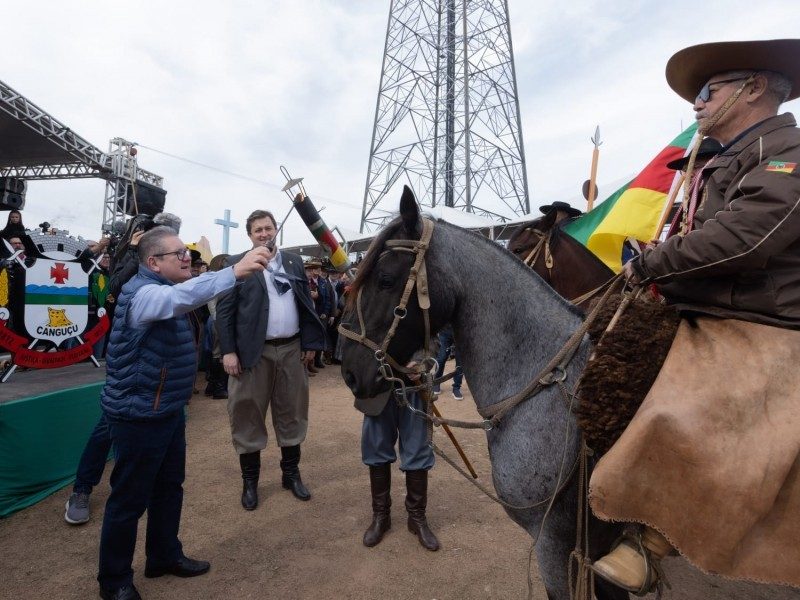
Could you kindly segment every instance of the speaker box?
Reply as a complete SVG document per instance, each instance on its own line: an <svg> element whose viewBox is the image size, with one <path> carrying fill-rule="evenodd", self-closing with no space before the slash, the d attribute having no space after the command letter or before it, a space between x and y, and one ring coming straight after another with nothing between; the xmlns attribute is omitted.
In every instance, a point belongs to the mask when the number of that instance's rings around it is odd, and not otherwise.
<svg viewBox="0 0 800 600"><path fill-rule="evenodd" d="M0 177L0 210L20 210L24 208L25 200L25 196L27 185L26 181L22 179L6 177Z"/></svg>
<svg viewBox="0 0 800 600"><path fill-rule="evenodd" d="M167 191L156 186L141 181L137 181L132 185L127 187L127 199L126 214L130 216L138 214L145 214L153 216L164 211L166 192ZM134 200L134 187L135 189L135 203ZM119 209L124 209L120 204Z"/></svg>

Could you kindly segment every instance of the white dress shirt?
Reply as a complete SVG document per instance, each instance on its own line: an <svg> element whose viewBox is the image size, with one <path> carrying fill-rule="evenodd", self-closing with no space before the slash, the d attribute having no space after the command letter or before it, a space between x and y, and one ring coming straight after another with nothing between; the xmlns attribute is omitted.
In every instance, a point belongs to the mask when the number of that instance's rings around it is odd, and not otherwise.
<svg viewBox="0 0 800 600"><path fill-rule="evenodd" d="M300 331L299 316L294 293L291 288L281 295L277 291L269 271L265 270L263 274L266 282L267 292L269 297L267 329L265 335L266 339L278 339L292 337ZM269 263L269 267L275 272L287 273L283 267L279 251Z"/></svg>

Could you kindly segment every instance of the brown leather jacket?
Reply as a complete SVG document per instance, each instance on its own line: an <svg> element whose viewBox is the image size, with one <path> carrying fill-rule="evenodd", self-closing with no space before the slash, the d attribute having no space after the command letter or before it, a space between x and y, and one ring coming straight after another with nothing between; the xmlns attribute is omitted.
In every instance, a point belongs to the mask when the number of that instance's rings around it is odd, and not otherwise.
<svg viewBox="0 0 800 600"><path fill-rule="evenodd" d="M681 310L796 329L800 329L800 132L792 115L787 113L764 120L717 157L705 170L708 174L701 206L697 212L692 231L684 237L674 236L638 257L631 266L641 278L655 281L667 299Z"/></svg>

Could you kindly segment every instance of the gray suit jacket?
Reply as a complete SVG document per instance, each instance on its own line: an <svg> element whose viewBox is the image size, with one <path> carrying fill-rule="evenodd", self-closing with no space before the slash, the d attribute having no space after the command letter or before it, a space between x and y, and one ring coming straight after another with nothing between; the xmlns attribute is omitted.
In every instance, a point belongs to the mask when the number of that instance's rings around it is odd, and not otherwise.
<svg viewBox="0 0 800 600"><path fill-rule="evenodd" d="M217 317L216 324L222 355L234 352L238 355L242 369L252 368L258 361L263 349L268 319L269 298L263 273L256 273L217 300ZM287 274L294 275L291 284L299 314L301 345L303 350L323 350L325 342L325 330L317 315L311 298L301 256L281 251L282 265ZM225 264L233 265L243 258L244 253L229 257Z"/></svg>

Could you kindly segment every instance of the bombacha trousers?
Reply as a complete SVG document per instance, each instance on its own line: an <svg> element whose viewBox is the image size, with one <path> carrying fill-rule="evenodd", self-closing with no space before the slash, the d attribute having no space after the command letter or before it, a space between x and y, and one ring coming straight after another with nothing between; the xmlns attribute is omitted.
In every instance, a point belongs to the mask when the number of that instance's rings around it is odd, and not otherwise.
<svg viewBox="0 0 800 600"><path fill-rule="evenodd" d="M381 413L376 416L364 416L361 441L362 461L365 465L376 466L387 463L394 463L397 459L395 444L399 445L400 467L402 471L421 470L430 470L434 464L434 454L428 442L427 419L413 413L404 406L400 406L394 398L390 397ZM411 395L410 403L416 410L424 410L423 402L417 393Z"/></svg>
<svg viewBox="0 0 800 600"><path fill-rule="evenodd" d="M239 455L263 450L266 446L268 438L266 419L268 408L271 412L277 445L281 447L297 446L305 440L308 426L308 377L303 363L300 339L296 337L286 340L265 342L260 359L253 368L245 370L237 377L229 376L228 391L229 395L228 406L233 445Z"/></svg>

